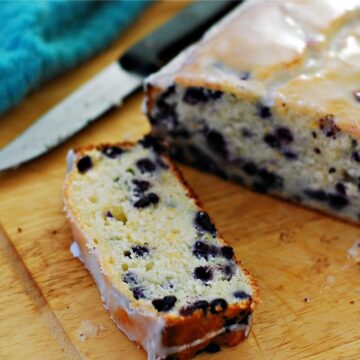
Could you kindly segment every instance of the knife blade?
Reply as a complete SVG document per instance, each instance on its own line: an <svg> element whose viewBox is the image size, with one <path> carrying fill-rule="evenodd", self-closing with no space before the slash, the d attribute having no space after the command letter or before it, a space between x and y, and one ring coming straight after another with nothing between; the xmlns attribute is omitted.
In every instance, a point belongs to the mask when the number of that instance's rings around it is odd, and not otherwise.
<svg viewBox="0 0 360 360"><path fill-rule="evenodd" d="M131 48L117 61L112 63L42 116L12 142L0 151L0 171L16 167L45 153L78 132L88 124L102 116L115 106L120 106L125 98L141 87L144 77L159 69L181 50L196 40L215 22L236 6L240 1L225 0L210 1L198 1L186 8L171 20Z"/></svg>

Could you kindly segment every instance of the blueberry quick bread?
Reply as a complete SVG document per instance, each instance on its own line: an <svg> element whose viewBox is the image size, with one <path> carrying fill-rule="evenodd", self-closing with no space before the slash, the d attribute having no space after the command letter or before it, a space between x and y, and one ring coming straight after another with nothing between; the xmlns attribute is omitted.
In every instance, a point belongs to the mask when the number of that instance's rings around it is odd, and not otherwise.
<svg viewBox="0 0 360 360"><path fill-rule="evenodd" d="M74 253L79 256L96 281L104 303L116 325L131 339L140 344L148 353L148 359L187 359L202 351L218 351L222 345L234 346L247 336L251 325L252 313L258 298L256 285L246 271L241 268L232 248L221 238L209 216L200 206L198 201L167 157L161 154L162 147L150 137L146 137L137 144L125 144L84 148L70 153L69 160L70 169L66 178L64 191L65 205L76 242L72 247Z"/></svg>
<svg viewBox="0 0 360 360"><path fill-rule="evenodd" d="M360 210L360 0L257 0L245 2L206 34L200 42L186 50L159 72L149 77L146 82L145 110L151 122L154 135L169 142L173 156L243 183L257 191L276 195L353 220L359 220Z"/></svg>

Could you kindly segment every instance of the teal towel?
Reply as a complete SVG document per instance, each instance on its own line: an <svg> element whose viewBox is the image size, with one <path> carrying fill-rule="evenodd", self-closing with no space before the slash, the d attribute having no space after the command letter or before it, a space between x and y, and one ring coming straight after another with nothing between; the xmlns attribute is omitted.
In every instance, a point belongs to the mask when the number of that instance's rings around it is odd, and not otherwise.
<svg viewBox="0 0 360 360"><path fill-rule="evenodd" d="M102 49L117 37L122 30L134 20L141 11L148 5L149 1L130 0L110 1L90 1L41 0L37 1L0 1L0 114L4 112L21 101L27 93L55 75L70 69Z"/></svg>

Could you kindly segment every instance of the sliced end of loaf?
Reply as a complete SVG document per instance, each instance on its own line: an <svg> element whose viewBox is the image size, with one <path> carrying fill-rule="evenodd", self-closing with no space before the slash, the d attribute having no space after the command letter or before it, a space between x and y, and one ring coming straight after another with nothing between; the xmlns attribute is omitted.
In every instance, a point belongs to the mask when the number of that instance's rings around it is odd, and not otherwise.
<svg viewBox="0 0 360 360"><path fill-rule="evenodd" d="M232 345L244 338L250 326L251 314L258 299L258 291L253 279L240 267L231 247L227 245L218 233L213 223L172 163L162 153L162 147L149 136L137 144L122 144L83 148L74 152L70 161L72 165L65 182L64 195L66 208L83 261L96 280L104 301L117 325L132 339L140 343L149 352L149 358L161 358L177 352L178 357L188 358L217 338L217 343Z"/></svg>

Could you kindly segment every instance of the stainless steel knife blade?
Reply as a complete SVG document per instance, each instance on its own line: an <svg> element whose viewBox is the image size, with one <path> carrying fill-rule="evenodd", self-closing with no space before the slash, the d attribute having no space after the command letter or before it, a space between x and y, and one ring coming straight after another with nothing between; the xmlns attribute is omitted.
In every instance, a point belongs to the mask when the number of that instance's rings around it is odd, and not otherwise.
<svg viewBox="0 0 360 360"><path fill-rule="evenodd" d="M124 98L137 89L142 84L142 77L135 74L124 71L118 62L112 63L94 77L40 118L24 132L6 147L0 151L0 171L10 168L16 167L25 162L35 158L53 148L80 130L86 125L114 106L119 106Z"/></svg>
<svg viewBox="0 0 360 360"><path fill-rule="evenodd" d="M40 118L22 134L0 151L0 171L16 167L47 152L79 131L92 121L96 120L113 107L121 105L123 99L141 86L143 78L161 67L186 46L195 41L213 24L241 2L237 0L214 0L210 2L204 1L196 1L168 22L129 49L119 60L111 64Z"/></svg>

